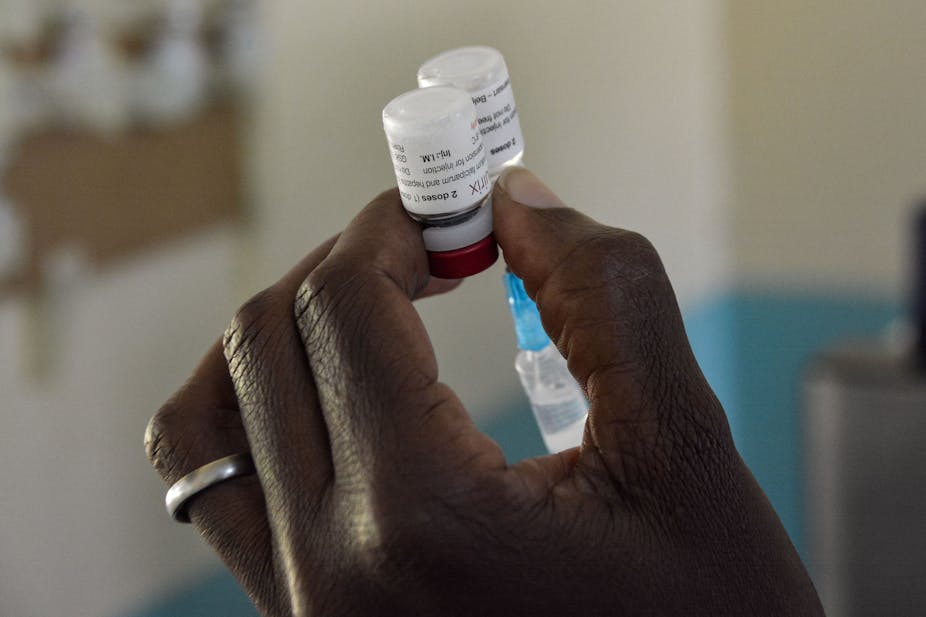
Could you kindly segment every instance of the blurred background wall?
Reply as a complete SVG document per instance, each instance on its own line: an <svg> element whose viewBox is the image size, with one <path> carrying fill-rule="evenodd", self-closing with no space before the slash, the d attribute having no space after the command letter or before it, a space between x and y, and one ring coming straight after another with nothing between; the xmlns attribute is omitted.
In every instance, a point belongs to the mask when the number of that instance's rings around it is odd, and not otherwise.
<svg viewBox="0 0 926 617"><path fill-rule="evenodd" d="M727 3L732 179L732 222L736 283L726 301L733 330L734 362L728 374L736 385L735 401L728 405L738 446L781 515L798 546L803 549L798 384L808 355L833 340L877 333L906 305L908 267L912 259L909 231L911 202L926 194L926 143L922 111L926 102L926 82L919 77L926 54L926 6L914 0L893 0L884 3L824 1L809 3L789 0L771 3L747 0Z"/></svg>
<svg viewBox="0 0 926 617"><path fill-rule="evenodd" d="M896 315L902 295L904 209L924 185L921 109L926 109L926 82L919 78L926 51L926 8L913 0L814 3L701 0L669 4L589 2L576 6L544 0L426 4L279 0L262 4L268 48L246 139L246 178L251 189L245 225L228 222L158 245L91 275L66 277L47 321L55 357L53 373L37 382L26 371L34 306L16 294L0 299L0 388L5 426L0 433L0 491L16 497L0 503L0 614L27 617L49 615L251 615L245 599L191 529L171 525L162 509L163 488L144 458L140 440L147 418L182 381L246 296L269 283L306 252L344 226L369 198L394 183L379 120L388 99L415 85L415 69L426 58L449 47L477 43L498 47L508 59L527 143L527 163L569 203L608 224L639 230L655 242L673 279L697 355L729 414L738 445L800 547L802 540L797 384L803 364L816 347L838 337L876 333ZM424 301L420 306L437 350L444 379L454 386L480 424L503 444L512 459L541 453L542 447L511 366L516 351L497 266L448 297Z"/></svg>
<svg viewBox="0 0 926 617"><path fill-rule="evenodd" d="M738 279L758 286L812 289L823 283L833 291L890 294L901 293L908 259L904 232L910 197L924 193L924 125L921 118L926 92L926 82L921 77L926 41L922 35L926 9L916 0L892 0L885 3L824 1L809 3L788 0L773 3L750 1L728 3L731 82L732 159L734 163L735 207L732 212Z"/></svg>

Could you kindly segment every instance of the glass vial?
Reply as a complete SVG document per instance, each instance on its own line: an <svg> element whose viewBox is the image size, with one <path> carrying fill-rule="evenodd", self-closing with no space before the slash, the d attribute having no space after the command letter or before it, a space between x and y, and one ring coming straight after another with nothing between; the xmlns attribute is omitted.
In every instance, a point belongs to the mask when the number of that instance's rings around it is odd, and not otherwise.
<svg viewBox="0 0 926 617"><path fill-rule="evenodd" d="M476 108L480 132L486 147L490 174L494 180L506 167L521 164L524 151L524 141L508 69L502 54L494 48L482 46L472 46L450 50L440 54L425 62L418 71L418 82L420 87L451 86L464 90L469 94Z"/></svg>
<svg viewBox="0 0 926 617"><path fill-rule="evenodd" d="M491 183L485 149L471 98L464 91L448 86L409 91L393 100L383 110L383 123L403 204L409 215L425 225L423 234L432 274L438 278L456 279L474 275L490 267L498 259L498 250L492 234Z"/></svg>
<svg viewBox="0 0 926 617"><path fill-rule="evenodd" d="M566 361L549 338L543 328L536 305L528 296L520 279L509 272L505 277L510 309L514 318L519 350L514 364L547 448L552 454L581 445L588 413L588 404L583 392L569 371Z"/></svg>

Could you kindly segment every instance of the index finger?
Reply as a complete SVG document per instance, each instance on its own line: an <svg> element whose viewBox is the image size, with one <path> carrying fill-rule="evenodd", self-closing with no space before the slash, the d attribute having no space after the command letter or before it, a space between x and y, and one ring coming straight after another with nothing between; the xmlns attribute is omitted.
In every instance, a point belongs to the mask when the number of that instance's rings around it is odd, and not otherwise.
<svg viewBox="0 0 926 617"><path fill-rule="evenodd" d="M411 301L429 282L428 264L419 226L408 217L402 208L397 189L381 194L353 220L323 263L307 278L296 300L297 322L318 390L318 397L328 427L336 472L384 470L440 452L443 459L451 459L454 453L467 456L484 448L495 455L494 464L505 465L500 450L477 430L454 393L438 380L438 367L428 334ZM388 460L387 467L377 464Z"/></svg>

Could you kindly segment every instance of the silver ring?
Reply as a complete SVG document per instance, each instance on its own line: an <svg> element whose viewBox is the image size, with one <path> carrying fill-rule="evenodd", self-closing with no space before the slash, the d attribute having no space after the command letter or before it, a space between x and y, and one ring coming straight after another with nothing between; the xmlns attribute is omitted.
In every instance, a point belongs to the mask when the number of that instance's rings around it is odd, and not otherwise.
<svg viewBox="0 0 926 617"><path fill-rule="evenodd" d="M201 492L215 485L230 479L255 473L256 469L252 457L246 453L229 456L212 462L203 466L184 476L170 487L165 498L165 503L168 514L176 521L182 523L191 523L185 507L189 500Z"/></svg>

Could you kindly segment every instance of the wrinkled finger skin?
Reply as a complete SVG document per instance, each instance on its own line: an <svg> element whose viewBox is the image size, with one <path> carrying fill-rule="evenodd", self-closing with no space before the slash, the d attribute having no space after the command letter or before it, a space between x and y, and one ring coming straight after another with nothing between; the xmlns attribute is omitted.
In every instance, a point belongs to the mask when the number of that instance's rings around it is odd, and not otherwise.
<svg viewBox="0 0 926 617"><path fill-rule="evenodd" d="M354 220L323 259L284 298L246 304L247 323L260 325L242 333L240 313L225 340L226 371L258 469L269 537L254 549L272 555L272 568L238 575L253 596L262 597L264 587L278 589L282 600L260 606L264 614L325 615L823 615L814 588L775 513L734 448L724 412L699 369L688 343L672 288L654 247L639 234L603 226L566 207L528 209L500 186L495 193L496 234L509 265L537 301L545 327L591 400L590 418L582 448L508 466L497 445L476 430L451 388L440 380L428 337L410 302L430 288L419 229L405 217L395 190L381 195ZM288 302L292 321L278 328L277 302ZM302 384L292 392L279 384Z"/></svg>
<svg viewBox="0 0 926 617"><path fill-rule="evenodd" d="M187 382L152 418L145 433L145 447L151 463L169 485L188 473L216 459L252 450L243 421L235 383L221 342L217 342L208 352ZM280 579L270 525L267 519L265 494L258 478L250 476L221 483L193 497L186 506L191 521L241 582L255 604L266 615L286 615L291 613L287 591ZM236 318L236 324L247 307L257 304L263 298L261 315L276 316L278 323L285 325L291 311L292 297L304 278L326 257L335 243L334 238L318 247L292 268L282 279L247 302ZM293 383L304 383L308 376L299 372L288 375ZM287 340L283 339L276 351L279 355L285 348Z"/></svg>

